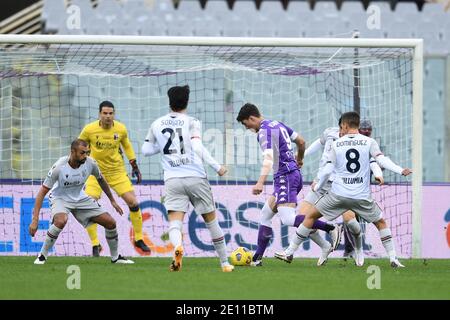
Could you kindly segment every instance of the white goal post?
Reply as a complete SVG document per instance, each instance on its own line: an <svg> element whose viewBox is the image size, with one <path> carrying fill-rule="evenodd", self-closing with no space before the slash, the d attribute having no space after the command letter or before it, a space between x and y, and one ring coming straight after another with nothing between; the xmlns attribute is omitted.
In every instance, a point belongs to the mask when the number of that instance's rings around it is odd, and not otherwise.
<svg viewBox="0 0 450 320"><path fill-rule="evenodd" d="M235 46L242 47L323 47L346 48L407 48L413 50L412 75L412 147L411 157L412 163L412 258L421 258L421 251L422 179L422 137L423 115L422 111L423 89L423 39L373 39L363 38L351 39L329 38L249 38L205 37L161 37L139 36L105 36L83 35L0 35L0 45L11 44L69 44L92 45L161 45L168 46L172 45L181 46L222 46L231 47Z"/></svg>

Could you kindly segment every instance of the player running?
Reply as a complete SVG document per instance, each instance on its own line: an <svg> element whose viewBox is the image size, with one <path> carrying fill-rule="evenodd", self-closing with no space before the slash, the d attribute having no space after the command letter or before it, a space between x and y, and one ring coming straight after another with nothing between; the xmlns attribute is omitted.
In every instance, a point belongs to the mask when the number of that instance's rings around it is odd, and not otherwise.
<svg viewBox="0 0 450 320"><path fill-rule="evenodd" d="M260 176L252 191L255 196L262 193L264 184L272 168L274 176L273 182L274 188L273 194L267 199L262 209L258 235L257 248L252 261L252 266L261 266L263 255L270 240L273 236L273 231L271 225L273 216L278 213L282 224L290 226L299 226L304 219L304 215L296 215L295 210L297 203L297 196L303 185L300 169L303 163L305 147L305 141L299 134L282 123L274 120L264 119L257 107L247 102L240 110L237 119L247 129L254 130L258 134L257 138L263 153L263 163ZM331 245L316 233L311 234L311 239L322 248L322 254L317 265L324 264L329 254L339 242L340 228L321 221L316 221L313 228L329 232L332 237L333 244ZM297 147L297 156L293 154L292 141Z"/></svg>
<svg viewBox="0 0 450 320"><path fill-rule="evenodd" d="M382 215L382 211L371 197L370 186L370 159L371 155L384 168L405 176L409 175L412 171L407 168L399 168L388 158L382 154L377 142L371 138L360 134L358 130L360 122L359 114L355 112L347 112L342 115L340 127L344 136L333 142L328 161L319 176L318 183L312 186L313 191L320 191L328 181L331 174L335 172L335 178L332 183L331 190L320 198L317 202L306 211L306 218L296 231L296 235L291 239L289 247L284 251L275 253L276 257L287 262L292 262L293 254L301 243L305 241L309 236L315 221L323 216L328 220L334 220L348 210L353 211L365 220L375 225L379 231L379 235L383 245L389 257L391 266L395 268L404 267L397 258L391 231ZM364 262L359 255L356 255L356 264L361 267ZM374 177L382 183L383 177Z"/></svg>
<svg viewBox="0 0 450 320"><path fill-rule="evenodd" d="M188 210L190 202L194 207L196 213L202 216L210 233L214 247L219 257L223 272L231 272L234 268L228 261L228 256L223 232L216 217L215 204L204 166L203 161L210 165L221 177L227 172L226 168L217 163L203 146L201 139L201 124L199 120L186 114L190 91L189 86L175 86L168 90L169 101L171 112L153 122L149 130L142 148L142 152L146 157L161 152L166 196L164 205L168 211L169 223L169 238L174 247L174 257L170 267L170 271L180 271L182 266L182 259L184 252L182 244L182 228L184 216Z"/></svg>

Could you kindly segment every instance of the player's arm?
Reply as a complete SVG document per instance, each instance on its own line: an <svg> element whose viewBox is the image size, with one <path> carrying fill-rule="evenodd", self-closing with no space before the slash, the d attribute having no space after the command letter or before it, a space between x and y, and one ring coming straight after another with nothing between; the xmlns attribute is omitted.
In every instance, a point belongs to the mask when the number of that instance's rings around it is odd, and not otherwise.
<svg viewBox="0 0 450 320"><path fill-rule="evenodd" d="M396 164L388 157L384 156L379 147L378 143L374 140L372 140L372 142L370 150L371 155L375 158L377 162L380 166L393 172L399 174L406 176L412 173L412 170L408 168L403 168Z"/></svg>
<svg viewBox="0 0 450 320"><path fill-rule="evenodd" d="M260 175L257 182L253 188L252 191L253 194L256 195L260 194L263 190L264 184L273 166L273 149L265 149L263 153L263 161L261 169Z"/></svg>
<svg viewBox="0 0 450 320"><path fill-rule="evenodd" d="M313 154L322 149L323 145L320 138L316 140L307 148L306 149L304 153L304 157L307 157Z"/></svg>
<svg viewBox="0 0 450 320"><path fill-rule="evenodd" d="M94 159L93 164L93 166L91 174L92 175L96 178L99 185L110 201L115 210L121 215L123 215L123 211L119 205L118 205L113 196L109 186L106 182L102 175L100 170L97 164Z"/></svg>
<svg viewBox="0 0 450 320"><path fill-rule="evenodd" d="M301 167L303 166L303 161L305 153L306 143L302 136L301 137L298 133L297 135L293 141L296 144L297 148L297 155L296 159L298 164L300 168Z"/></svg>
<svg viewBox="0 0 450 320"><path fill-rule="evenodd" d="M312 189L312 190L316 192L316 191L320 190L329 179L330 175L334 172L335 168L336 156L336 152L333 144L333 146L328 155L328 160L326 164L322 170L318 173L318 179L317 183L313 184Z"/></svg>
<svg viewBox="0 0 450 320"><path fill-rule="evenodd" d="M39 218L39 214L42 207L43 201L50 189L44 185L42 185L38 192L34 206L33 211L31 224L29 226L29 233L33 238L38 228Z"/></svg>
<svg viewBox="0 0 450 320"><path fill-rule="evenodd" d="M379 185L380 185L384 184L384 180L382 170L380 166L377 163L375 159L371 158L370 161L370 168L373 174L376 181L378 181Z"/></svg>
<svg viewBox="0 0 450 320"><path fill-rule="evenodd" d="M223 176L227 171L227 169L219 164L210 154L205 148L202 143L201 139L201 135L200 122L197 120L192 120L190 125L190 129L191 145L193 150L200 158L203 161L213 168L217 172L219 176Z"/></svg>
<svg viewBox="0 0 450 320"><path fill-rule="evenodd" d="M153 133L153 126L151 126L148 132L143 145L142 146L141 151L144 156L151 156L156 154L160 152L160 150L159 146L156 141L156 139Z"/></svg>
<svg viewBox="0 0 450 320"><path fill-rule="evenodd" d="M29 227L29 232L31 236L34 236L38 228L39 216L40 211L42 207L43 201L45 197L49 191L58 180L60 169L57 161L49 171L41 187L38 192L33 210L32 217L32 221Z"/></svg>
<svg viewBox="0 0 450 320"><path fill-rule="evenodd" d="M136 156L134 150L130 141L128 137L128 133L125 129L125 134L122 136L121 143L124 152L126 156L129 160L129 162L132 168L132 177L136 177L137 179L137 184L139 184L142 180L142 176L138 167L136 160Z"/></svg>
<svg viewBox="0 0 450 320"><path fill-rule="evenodd" d="M290 140L290 141L295 143L297 147L297 150L296 161L299 167L303 166L304 153L305 154L306 143L302 136L295 131L289 127L283 124L285 127L289 136ZM265 132L262 133L269 136L265 137L267 136L262 136L260 140L263 143L269 143L268 148L272 147L268 141L271 139L270 134L271 133Z"/></svg>

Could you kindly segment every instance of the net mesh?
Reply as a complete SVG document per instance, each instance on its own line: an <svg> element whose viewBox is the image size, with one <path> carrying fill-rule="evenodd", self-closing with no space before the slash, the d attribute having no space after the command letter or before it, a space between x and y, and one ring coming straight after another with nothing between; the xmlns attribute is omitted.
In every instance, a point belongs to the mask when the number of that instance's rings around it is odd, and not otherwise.
<svg viewBox="0 0 450 320"><path fill-rule="evenodd" d="M208 167L207 171L218 207L219 217L230 248L241 244L254 249L256 244L259 210L272 189L269 184L261 197L251 195L251 187L260 173L261 157L255 134L244 130L235 120L240 107L247 102L256 104L266 118L280 121L299 132L309 144L320 136L325 128L336 125L340 114L355 109L354 97L355 85L358 91L361 117L370 119L373 125L373 137L378 141L384 153L402 166L411 166L412 98L412 50L396 48L358 48L357 53L354 48L301 48L261 47L109 45L37 45L9 44L0 46L0 158L1 198L0 243L1 251L12 254L27 254L35 252L46 232L40 231L34 241L26 236L33 200L47 171L59 157L68 154L70 142L79 135L84 125L98 118L98 104L104 100L111 100L116 107L116 118L127 126L145 183L134 188L144 212L144 230L154 249L152 254L163 255L171 253L167 235L168 224L164 204L163 176L159 155L145 159L139 151L151 122L168 112L167 91L171 86L189 84L191 90L188 113L202 121L203 143L215 158L229 168L228 176L220 178ZM411 256L411 185L403 178L385 170L386 185L382 187L373 186L373 195L380 205L397 241L397 249L402 256ZM209 235L200 217L191 214L185 220L184 230L187 253L196 256L214 254ZM86 232L71 218L71 223L55 247L56 255L90 255L90 244ZM374 226L366 226L366 251L376 256L384 253ZM276 236L267 253L271 255L278 248L286 245L292 231L275 221ZM130 235L121 242L127 254L140 254L133 249L129 220L115 216L123 234ZM312 181L317 171L319 152L306 160L302 170L304 181ZM43 208L41 220L50 220L50 210ZM298 198L303 198L310 187L306 186ZM103 244L103 231L99 227L99 235ZM108 202L101 202L112 212ZM318 253L306 249L305 254ZM356 83L354 69L358 70Z"/></svg>

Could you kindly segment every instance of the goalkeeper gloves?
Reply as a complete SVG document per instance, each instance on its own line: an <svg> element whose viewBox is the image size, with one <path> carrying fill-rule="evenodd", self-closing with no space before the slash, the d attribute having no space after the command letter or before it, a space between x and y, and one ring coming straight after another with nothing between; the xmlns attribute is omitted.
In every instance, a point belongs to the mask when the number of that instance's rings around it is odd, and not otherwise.
<svg viewBox="0 0 450 320"><path fill-rule="evenodd" d="M130 160L129 162L132 168L132 177L136 177L137 179L137 184L140 184L142 180L142 176L137 164L136 159L132 159L134 160Z"/></svg>

